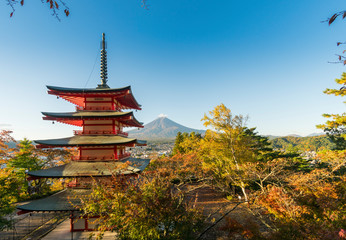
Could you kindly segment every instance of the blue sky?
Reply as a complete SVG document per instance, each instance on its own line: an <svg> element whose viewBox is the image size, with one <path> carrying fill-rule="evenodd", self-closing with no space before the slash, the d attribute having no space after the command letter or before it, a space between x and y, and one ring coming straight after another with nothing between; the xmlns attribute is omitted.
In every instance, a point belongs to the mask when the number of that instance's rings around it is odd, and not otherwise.
<svg viewBox="0 0 346 240"><path fill-rule="evenodd" d="M337 87L334 81L346 68L340 64L330 64L343 49L336 46L336 42L345 40L344 30L346 23L338 19L332 26L321 22L334 13L344 9L344 1L283 0L249 1L222 0L218 1L192 0L148 0L149 10L142 8L139 0L83 0L66 1L71 13L67 18L60 14L61 22L52 17L47 5L38 1L26 1L23 7L18 6L13 17L9 18L11 10L4 1L0 1L0 81L1 85L0 104L0 129L12 129L16 138L39 139L70 136L75 127L43 121L41 117L41 111L74 111L73 105L47 94L45 85L73 87L95 87L99 82L99 49L102 31L106 33L108 45L108 61L109 85L116 88L131 85L134 95L144 109L136 113L136 118L145 123L152 121L160 114L164 114L174 121L192 128L203 129L201 119L205 113L222 102L235 113L249 116L248 126L256 127L260 134L282 135L293 134L306 135L318 131L314 125L325 122L322 113L340 113L346 110L341 98L324 95L323 90L327 87Z"/></svg>

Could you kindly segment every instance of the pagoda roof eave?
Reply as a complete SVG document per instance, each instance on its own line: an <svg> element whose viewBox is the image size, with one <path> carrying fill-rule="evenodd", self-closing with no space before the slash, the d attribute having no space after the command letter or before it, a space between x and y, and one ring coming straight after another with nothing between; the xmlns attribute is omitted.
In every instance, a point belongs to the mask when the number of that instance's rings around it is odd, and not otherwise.
<svg viewBox="0 0 346 240"><path fill-rule="evenodd" d="M130 94L124 96L119 98L117 98L117 101L123 105L127 107L132 109L141 110L141 106L136 100L132 93L131 89L130 91Z"/></svg>
<svg viewBox="0 0 346 240"><path fill-rule="evenodd" d="M38 146L40 147L51 146L56 147L63 147L94 146L107 146L123 145L130 144L145 145L147 141L143 141L131 138L128 138L116 135L78 135L72 137L56 139L40 140L35 140L34 142L42 146Z"/></svg>
<svg viewBox="0 0 346 240"><path fill-rule="evenodd" d="M40 112L44 115L48 117L56 118L57 119L62 118L67 119L75 119L94 118L118 118L130 116L134 117L132 112L125 112L105 111L79 111L77 112L65 112L61 113L51 112Z"/></svg>
<svg viewBox="0 0 346 240"><path fill-rule="evenodd" d="M51 94L63 97L65 99L77 105L81 106L81 102L80 104L79 101L74 101L69 98L76 98L89 96L90 97L99 97L102 95L113 95L118 102L123 105L122 109L132 109L141 110L141 106L136 100L133 95L131 90L131 86L127 86L122 88L71 88L52 86L45 86L49 89L48 93Z"/></svg>
<svg viewBox="0 0 346 240"><path fill-rule="evenodd" d="M108 177L114 174L118 174L125 175L134 174L142 172L148 165L150 163L150 159L129 158L119 161L111 161L107 162L103 161L91 161L87 162L83 161L73 161L67 164L46 169L39 170L35 171L30 171L27 173L30 177L37 178L59 178L82 177ZM121 164L122 165L127 162L130 164L126 168L122 168Z"/></svg>
<svg viewBox="0 0 346 240"><path fill-rule="evenodd" d="M32 212L35 211L39 212L46 211L76 211L80 210L81 204L81 198L86 197L91 195L91 189L65 189L48 197L40 199L34 200L28 203L21 205L17 206L17 209L24 211Z"/></svg>
<svg viewBox="0 0 346 240"><path fill-rule="evenodd" d="M77 112L66 112L62 113L48 112L41 112L45 117L42 119L47 120L56 121L76 126L82 126L83 122L82 120L110 120L114 119L126 125L125 127L136 127L143 128L143 123L138 121L134 116L133 112L126 112L104 111L103 112L97 111L79 111Z"/></svg>
<svg viewBox="0 0 346 240"><path fill-rule="evenodd" d="M132 86L128 86L120 88L70 88L54 86L47 85L46 87L50 90L58 92L73 93L85 94L86 93L109 93L120 92L126 90L130 90Z"/></svg>

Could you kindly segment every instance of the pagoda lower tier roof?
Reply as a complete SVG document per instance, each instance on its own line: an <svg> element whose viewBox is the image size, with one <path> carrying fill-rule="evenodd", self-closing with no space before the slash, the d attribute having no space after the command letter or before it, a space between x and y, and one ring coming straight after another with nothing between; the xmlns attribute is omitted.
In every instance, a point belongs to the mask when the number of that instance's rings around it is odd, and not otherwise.
<svg viewBox="0 0 346 240"><path fill-rule="evenodd" d="M27 174L32 178L58 178L81 177L104 177L111 176L114 174L120 174L125 175L142 172L146 168L150 162L150 159L129 158L119 161L104 162L89 161L91 162L79 161L73 161L67 164L51 168L34 171L29 171ZM124 168L120 166L126 163L130 164Z"/></svg>
<svg viewBox="0 0 346 240"><path fill-rule="evenodd" d="M106 111L79 111L75 112L66 112L62 113L46 112L41 113L47 117L43 117L46 120L60 121L65 123L74 125L78 126L82 126L83 122L82 120L86 120L86 119L90 120L105 119L114 119L128 126L139 127L143 127L141 122L140 122L134 117L133 112L126 112Z"/></svg>
<svg viewBox="0 0 346 240"><path fill-rule="evenodd" d="M49 90L48 93L54 95L59 96L70 102L79 106L83 107L84 103L84 97L111 97L115 99L120 104L122 109L134 109L141 110L141 106L136 100L133 95L131 91L131 86L127 86L122 88L69 88L53 86L46 86Z"/></svg>
<svg viewBox="0 0 346 240"><path fill-rule="evenodd" d="M128 138L116 135L79 135L71 137L57 139L39 140L35 140L34 142L42 146L37 146L43 148L46 146L61 147L66 146L64 147L83 146L104 146L109 145L113 146L118 145L126 145L128 144L145 145L147 141L143 141L131 138Z"/></svg>
<svg viewBox="0 0 346 240"><path fill-rule="evenodd" d="M81 198L86 198L84 197L90 196L92 189L71 189L69 188L47 197L29 202L29 203L17 206L17 209L24 211L30 211L28 212L35 211L76 211L80 209L81 205Z"/></svg>

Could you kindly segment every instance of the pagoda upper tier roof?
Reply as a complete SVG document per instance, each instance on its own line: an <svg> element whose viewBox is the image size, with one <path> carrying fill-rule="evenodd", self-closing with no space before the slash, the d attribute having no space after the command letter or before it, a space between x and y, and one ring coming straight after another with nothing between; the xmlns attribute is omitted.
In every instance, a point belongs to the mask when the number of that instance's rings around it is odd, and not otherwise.
<svg viewBox="0 0 346 240"><path fill-rule="evenodd" d="M66 146L64 147L83 146L90 146L123 145L132 144L141 145L145 145L147 141L141 141L136 139L128 138L116 135L79 135L71 137L57 139L39 140L35 140L34 142L40 145L36 147L43 147L41 148L52 146L57 147L61 147Z"/></svg>
<svg viewBox="0 0 346 240"><path fill-rule="evenodd" d="M56 95L61 97L68 101L81 107L83 107L84 103L84 97L112 97L121 105L122 109L134 109L141 110L141 106L136 100L133 95L131 90L131 86L127 86L122 88L69 88L53 86L47 86L49 94Z"/></svg>
<svg viewBox="0 0 346 240"><path fill-rule="evenodd" d="M20 205L16 207L23 211L75 211L80 209L81 205L81 198L85 198L91 195L92 189L72 189L68 188L61 191L48 197L32 201L26 204Z"/></svg>
<svg viewBox="0 0 346 240"><path fill-rule="evenodd" d="M92 161L88 162L82 161L73 161L67 164L51 168L34 171L30 171L27 173L30 177L37 178L57 178L80 177L96 177L111 176L114 174L120 174L125 175L142 172L146 168L150 161L150 159L129 158L120 161L102 162L98 162ZM128 162L129 165L122 167L123 164Z"/></svg>
<svg viewBox="0 0 346 240"><path fill-rule="evenodd" d="M120 122L127 126L134 127L143 127L141 122L140 122L134 117L133 112L125 112L105 111L80 111L76 112L66 112L62 113L44 112L41 113L46 116L44 119L47 120L59 121L77 126L82 126L84 120L89 119L87 120L104 119L115 119Z"/></svg>

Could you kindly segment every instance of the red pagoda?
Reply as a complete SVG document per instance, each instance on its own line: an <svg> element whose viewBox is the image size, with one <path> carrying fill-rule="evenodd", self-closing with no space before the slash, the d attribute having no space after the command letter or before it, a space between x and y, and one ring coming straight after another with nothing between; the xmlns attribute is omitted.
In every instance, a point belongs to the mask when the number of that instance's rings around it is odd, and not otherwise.
<svg viewBox="0 0 346 240"><path fill-rule="evenodd" d="M91 191L92 178L108 181L118 166L126 162L130 163L128 168L116 172L119 174L132 176L140 173L148 165L150 160L134 158L126 151L126 147L133 147L137 145L146 145L145 141L129 138L127 133L122 130L126 127L134 127L143 128L142 123L138 122L131 111L125 111L131 109L141 110L141 106L136 101L129 86L121 88L110 88L107 84L107 57L105 39L105 33L102 37L101 62L101 83L95 88L70 88L51 86L47 86L49 94L62 98L76 105L76 111L63 113L43 112L43 119L54 121L81 127L81 130L74 130L74 136L60 139L35 140L38 148L76 147L79 153L67 164L47 169L28 172L28 179L32 180L40 178L70 178L67 188L53 195L17 207L23 213L27 212L58 211L67 211L71 213L71 231L95 230L95 219L79 215L80 198L89 195Z"/></svg>

